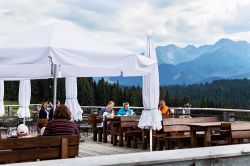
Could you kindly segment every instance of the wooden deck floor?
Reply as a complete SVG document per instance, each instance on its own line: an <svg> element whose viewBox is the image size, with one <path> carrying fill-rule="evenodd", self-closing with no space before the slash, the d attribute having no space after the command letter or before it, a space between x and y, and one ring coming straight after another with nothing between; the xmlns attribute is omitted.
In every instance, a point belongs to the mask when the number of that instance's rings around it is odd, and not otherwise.
<svg viewBox="0 0 250 166"><path fill-rule="evenodd" d="M129 153L144 152L142 151L146 152L148 150L144 150L140 148L136 149L123 147L115 146L109 143L105 143L93 142L90 138L86 138L85 136L84 141L85 142L81 142L79 146L79 156L80 158L84 157L95 156L107 155L118 154L124 154Z"/></svg>

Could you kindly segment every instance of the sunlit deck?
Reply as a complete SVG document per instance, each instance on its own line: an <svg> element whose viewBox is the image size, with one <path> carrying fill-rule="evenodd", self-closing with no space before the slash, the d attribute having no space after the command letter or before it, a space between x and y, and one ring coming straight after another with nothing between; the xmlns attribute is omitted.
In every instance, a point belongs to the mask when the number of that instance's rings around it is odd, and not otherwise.
<svg viewBox="0 0 250 166"><path fill-rule="evenodd" d="M136 149L124 147L114 146L112 144L108 143L97 142L93 142L90 137L84 137L84 142L81 142L79 146L79 156L80 158L84 157L97 156L109 155L120 154L124 154L140 152L145 152L148 150L144 150L141 148Z"/></svg>

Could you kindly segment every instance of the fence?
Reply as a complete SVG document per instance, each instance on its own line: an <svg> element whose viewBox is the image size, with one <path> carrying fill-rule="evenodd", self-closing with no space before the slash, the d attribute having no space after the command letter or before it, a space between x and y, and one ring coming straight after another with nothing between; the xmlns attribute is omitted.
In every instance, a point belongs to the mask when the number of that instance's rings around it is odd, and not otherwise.
<svg viewBox="0 0 250 166"><path fill-rule="evenodd" d="M183 107L170 107L170 109L172 113L175 117L179 115L184 115L199 116L209 116L214 115L221 116L226 120L250 120L250 110L240 109L235 109L215 108L203 108ZM98 114L99 112L104 106L81 106L81 107L83 111L83 115L90 114ZM20 105L5 105L5 116L10 117L14 117L16 113L19 106ZM136 114L140 115L144 107L140 107L132 106L130 108L134 110ZM30 107L31 111L38 111L39 109L39 104L31 104ZM118 109L122 107L120 106L118 106L113 108L117 111L118 111Z"/></svg>

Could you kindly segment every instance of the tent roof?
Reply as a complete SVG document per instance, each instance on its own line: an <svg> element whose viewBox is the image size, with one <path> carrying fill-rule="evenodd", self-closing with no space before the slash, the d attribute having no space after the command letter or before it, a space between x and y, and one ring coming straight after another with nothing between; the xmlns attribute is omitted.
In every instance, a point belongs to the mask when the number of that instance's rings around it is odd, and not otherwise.
<svg viewBox="0 0 250 166"><path fill-rule="evenodd" d="M79 27L69 23L63 22L58 22L42 26L13 35L4 41L0 43L0 78L11 79L29 79L46 78L51 77L51 67L50 58L54 64L59 64L61 73L63 77L72 76L80 77L103 76L119 76L122 72L124 76L138 76L147 74L152 71L152 66L156 65L157 62L128 50L108 43L103 42L97 37Z"/></svg>

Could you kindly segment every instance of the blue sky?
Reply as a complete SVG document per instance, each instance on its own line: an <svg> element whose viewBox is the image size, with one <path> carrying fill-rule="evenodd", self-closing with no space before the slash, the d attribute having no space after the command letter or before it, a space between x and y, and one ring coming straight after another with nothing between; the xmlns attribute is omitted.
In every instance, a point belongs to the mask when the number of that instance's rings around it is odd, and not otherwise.
<svg viewBox="0 0 250 166"><path fill-rule="evenodd" d="M199 45L213 43L222 38L230 38L236 40L245 40L250 41L250 1L246 0L0 0L0 38L3 38L12 33L36 26L46 24L58 20L62 20L72 22L92 32L108 41L122 46L135 51L140 52L144 49L147 34L153 37L157 45L165 45L173 43L182 46L190 44Z"/></svg>

